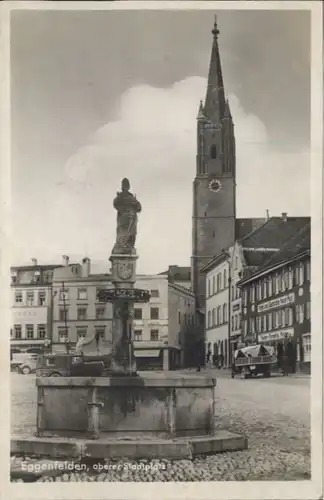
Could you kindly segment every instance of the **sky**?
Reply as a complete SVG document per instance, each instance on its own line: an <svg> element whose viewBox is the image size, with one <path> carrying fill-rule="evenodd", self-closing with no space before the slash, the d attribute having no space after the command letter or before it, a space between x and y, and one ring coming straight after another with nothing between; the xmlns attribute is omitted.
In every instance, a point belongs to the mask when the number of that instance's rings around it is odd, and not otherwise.
<svg viewBox="0 0 324 500"><path fill-rule="evenodd" d="M124 176L130 179L132 191L142 204L136 245L139 256L138 271L142 273L157 273L166 270L170 264L190 265L191 245L192 189L196 165L196 118L200 99L204 99L212 41L213 11L20 11L11 12L11 105L12 265L28 264L33 256L41 263L60 263L62 254L69 255L72 261L79 261L85 256L92 258L94 271L108 272L110 267L108 259L115 240L116 215L111 203ZM307 11L218 11L219 42L225 88L235 125L237 167L237 217L264 217L268 208L271 216L286 212L291 216L310 216L310 17Z"/></svg>

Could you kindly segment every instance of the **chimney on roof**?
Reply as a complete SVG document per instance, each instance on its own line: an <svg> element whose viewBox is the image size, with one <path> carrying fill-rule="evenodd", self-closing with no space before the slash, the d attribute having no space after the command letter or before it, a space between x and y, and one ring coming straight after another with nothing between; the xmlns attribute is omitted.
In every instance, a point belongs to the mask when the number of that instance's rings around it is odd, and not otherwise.
<svg viewBox="0 0 324 500"><path fill-rule="evenodd" d="M88 277L90 276L91 266L91 262L89 258L85 257L82 260L82 277Z"/></svg>
<svg viewBox="0 0 324 500"><path fill-rule="evenodd" d="M266 220L268 221L270 218L270 213L268 209L266 209Z"/></svg>
<svg viewBox="0 0 324 500"><path fill-rule="evenodd" d="M285 222L287 222L287 213L283 212L282 215L282 220Z"/></svg>
<svg viewBox="0 0 324 500"><path fill-rule="evenodd" d="M68 267L69 265L69 256L63 255L62 258L62 264L64 267Z"/></svg>
<svg viewBox="0 0 324 500"><path fill-rule="evenodd" d="M35 258L33 258L31 259L32 263L33 266L37 266L37 259Z"/></svg>

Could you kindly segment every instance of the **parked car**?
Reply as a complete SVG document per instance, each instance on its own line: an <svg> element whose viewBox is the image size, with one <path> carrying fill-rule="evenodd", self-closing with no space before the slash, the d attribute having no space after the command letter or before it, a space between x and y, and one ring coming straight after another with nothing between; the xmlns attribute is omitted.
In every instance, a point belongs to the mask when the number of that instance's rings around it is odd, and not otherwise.
<svg viewBox="0 0 324 500"><path fill-rule="evenodd" d="M27 374L34 373L36 370L37 361L38 355L31 353L12 353L12 358L10 363L11 367L11 371L17 371L17 372L25 375Z"/></svg>
<svg viewBox="0 0 324 500"><path fill-rule="evenodd" d="M57 377L61 376L65 377L70 376L102 376L104 373L107 366L110 362L110 356L104 355L91 356L74 353L49 353L47 354L43 354L38 357L36 372L36 377Z"/></svg>

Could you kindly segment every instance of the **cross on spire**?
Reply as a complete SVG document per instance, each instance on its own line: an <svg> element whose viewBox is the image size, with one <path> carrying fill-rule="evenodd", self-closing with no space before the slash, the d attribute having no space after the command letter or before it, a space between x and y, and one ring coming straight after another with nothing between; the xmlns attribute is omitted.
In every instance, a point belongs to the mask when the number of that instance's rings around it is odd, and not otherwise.
<svg viewBox="0 0 324 500"><path fill-rule="evenodd" d="M214 18L214 27L212 31L212 33L214 36L214 38L218 38L217 37L219 33L219 31L217 25L217 16L215 13Z"/></svg>

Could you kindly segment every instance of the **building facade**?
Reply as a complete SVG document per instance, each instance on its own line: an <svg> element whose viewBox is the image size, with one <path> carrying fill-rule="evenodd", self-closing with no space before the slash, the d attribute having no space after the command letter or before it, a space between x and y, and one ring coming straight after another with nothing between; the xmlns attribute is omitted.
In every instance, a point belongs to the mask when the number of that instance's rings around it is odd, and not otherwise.
<svg viewBox="0 0 324 500"><path fill-rule="evenodd" d="M32 259L32 266L15 266L11 268L12 313L11 341L10 343L12 351L36 351L42 348L46 339L51 335L52 317L52 287L53 273L56 268L60 267L60 264L46 265L39 265L36 259Z"/></svg>
<svg viewBox="0 0 324 500"><path fill-rule="evenodd" d="M212 354L219 354L219 346L223 345L224 366L230 365L232 353L245 341L241 336L242 303L240 283L243 276L251 276L268 261L281 255L281 251L290 240L292 236L307 227L310 218L289 218L284 214L280 217L274 217L267 219L257 219L253 229L254 219L237 219L237 233L241 235L240 239L232 246L215 257L202 269L206 276L206 305L205 328L205 346L206 354L210 349ZM223 308L227 312L224 320Z"/></svg>
<svg viewBox="0 0 324 500"><path fill-rule="evenodd" d="M241 280L240 285L242 292L243 307L242 324L242 333L243 341L247 344L261 343L274 346L277 352L289 344L292 371L298 370L309 371L311 359L311 311L310 302L311 298L310 291L311 274L310 267L310 226L308 225L291 239L286 246L258 271L251 276Z"/></svg>
<svg viewBox="0 0 324 500"><path fill-rule="evenodd" d="M196 173L193 185L192 253L191 268L192 289L197 299L197 306L202 309L205 305L205 275L201 270L215 255L219 255L223 250L233 245L235 237L236 186L235 175L235 146L234 127L229 105L225 95L218 43L218 31L216 23L212 31L213 39L205 102L200 104L197 120L197 142Z"/></svg>
<svg viewBox="0 0 324 500"><path fill-rule="evenodd" d="M229 311L229 295L230 291L229 284L229 267L230 257L229 253L223 252L203 268L206 274L205 336L205 351L210 357L214 364L228 366L229 360L229 346L230 334Z"/></svg>
<svg viewBox="0 0 324 500"><path fill-rule="evenodd" d="M134 318L133 323L135 355L137 362L138 369L162 369L166 370L178 368L184 364L187 337L194 325L195 319L195 298L188 288L169 282L169 275L138 275L135 287L149 290L151 297L149 303L143 304L134 304Z"/></svg>
<svg viewBox="0 0 324 500"><path fill-rule="evenodd" d="M149 303L135 303L133 313L133 331L134 351L138 369L163 369L167 370L179 367L183 364L184 341L187 331L194 324L195 310L195 300L193 295L187 288L168 282L168 275L138 275L134 287L149 290L151 296ZM113 314L113 305L110 303L104 304L97 301L97 292L101 289L113 288L110 274L91 274L90 259L84 258L81 267L81 272L77 275L73 273L69 266L55 270L53 281L53 330L52 347L54 351L65 351L68 345L73 348L81 337L93 338L96 333L100 343L99 347L102 352L110 352L112 344Z"/></svg>
<svg viewBox="0 0 324 500"><path fill-rule="evenodd" d="M99 302L97 298L97 293L99 289L112 288L112 283L108 274L91 274L91 264L90 259L84 258L80 267L80 272L75 273L71 267L67 265L59 269L55 270L53 278L53 324L52 347L53 351L61 351L66 349L66 345L75 346L79 339L85 337L92 338L95 334L99 335L101 348L103 351L111 349L112 337L112 321L113 317L112 306L110 303L104 304Z"/></svg>

